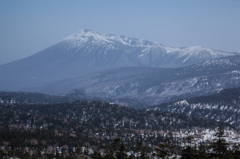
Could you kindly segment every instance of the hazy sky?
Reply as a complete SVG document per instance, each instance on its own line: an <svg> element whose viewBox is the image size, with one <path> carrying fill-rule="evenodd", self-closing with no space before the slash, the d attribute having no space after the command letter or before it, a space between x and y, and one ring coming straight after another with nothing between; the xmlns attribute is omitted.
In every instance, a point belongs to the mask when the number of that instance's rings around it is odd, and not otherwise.
<svg viewBox="0 0 240 159"><path fill-rule="evenodd" d="M183 47L199 45L210 48L226 51L240 51L240 0L147 0L80 0L23 0L0 0L0 64L23 58L36 53L54 44L82 28L94 30L104 35L108 33L151 40L173 47Z"/></svg>

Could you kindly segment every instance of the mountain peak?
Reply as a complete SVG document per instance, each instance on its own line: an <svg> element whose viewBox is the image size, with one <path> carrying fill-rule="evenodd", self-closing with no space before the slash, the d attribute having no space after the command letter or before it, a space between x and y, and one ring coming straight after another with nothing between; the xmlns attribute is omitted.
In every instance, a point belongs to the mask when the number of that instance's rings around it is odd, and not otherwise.
<svg viewBox="0 0 240 159"><path fill-rule="evenodd" d="M95 31L88 29L83 28L83 29L78 30L77 32L72 35L76 35L76 34L81 36L84 35L86 36L91 35L101 35Z"/></svg>
<svg viewBox="0 0 240 159"><path fill-rule="evenodd" d="M83 28L79 30L77 31L79 32L95 32L95 31L88 29Z"/></svg>
<svg viewBox="0 0 240 159"><path fill-rule="evenodd" d="M106 37L102 35L101 35L95 31L88 29L81 29L79 30L75 33L62 40L62 41L66 41L79 42L84 43L88 41L95 42L106 42L110 43L112 42L108 41Z"/></svg>

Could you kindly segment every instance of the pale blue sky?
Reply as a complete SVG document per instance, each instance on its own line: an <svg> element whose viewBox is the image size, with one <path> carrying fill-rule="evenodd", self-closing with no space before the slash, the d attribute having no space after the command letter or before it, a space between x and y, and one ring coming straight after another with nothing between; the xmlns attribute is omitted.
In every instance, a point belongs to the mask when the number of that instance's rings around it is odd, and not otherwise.
<svg viewBox="0 0 240 159"><path fill-rule="evenodd" d="M240 51L240 0L147 0L118 0L43 0L39 1L25 0L0 0L0 64L23 58L40 51L54 44L73 33L82 28L94 30L102 34L113 33L111 34L122 35L155 41L173 47L184 47L198 45L219 50L234 52L235 51Z"/></svg>

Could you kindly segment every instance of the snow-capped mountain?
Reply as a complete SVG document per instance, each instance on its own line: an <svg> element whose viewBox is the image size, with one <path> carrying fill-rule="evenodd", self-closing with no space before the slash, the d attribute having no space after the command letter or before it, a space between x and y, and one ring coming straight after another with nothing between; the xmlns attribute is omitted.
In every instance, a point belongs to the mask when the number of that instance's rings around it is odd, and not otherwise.
<svg viewBox="0 0 240 159"><path fill-rule="evenodd" d="M117 36L112 34L108 34L105 36L93 31L86 29L81 29L76 33L62 40L61 42L67 43L67 49L77 49L75 53L79 54L78 50L79 50L83 47L85 48L83 56L87 56L87 55L92 53L95 47L101 47L101 50L98 51L98 60L106 59L111 58L110 55L114 54L108 52L111 50L120 51L120 59L111 59L118 63L122 63L120 67L131 66L138 66L159 67L164 68L173 67L171 68L181 67L193 64L199 63L206 60L222 57L229 56L237 54L238 53L230 53L211 49L205 48L201 46L197 46L182 48L178 48L168 47L163 45L156 42L152 42L147 40L143 40L135 38L131 38L124 36Z"/></svg>
<svg viewBox="0 0 240 159"><path fill-rule="evenodd" d="M114 99L119 98L128 98L140 101L149 105L160 104L160 103L172 101L178 99L203 95L209 95L220 91L225 88L240 87L240 56L232 56L206 61L202 63L181 68L163 68L141 67L129 67L113 69L91 74L77 78L62 80L55 83L44 86L37 89L32 89L27 91L35 91L50 94L63 94L75 89L79 89L85 92L86 94L101 98L110 98Z"/></svg>
<svg viewBox="0 0 240 159"><path fill-rule="evenodd" d="M204 48L200 46L181 48L175 48L164 46L158 43L124 36L118 36L110 34L106 35L102 35L94 31L86 29L82 29L54 45L44 50L29 57L0 66L0 90L8 90L15 91L24 90L30 87L40 87L60 80L82 76L87 74L110 69L131 66L173 68L181 67L202 62L206 60L235 55L236 53L230 53Z"/></svg>

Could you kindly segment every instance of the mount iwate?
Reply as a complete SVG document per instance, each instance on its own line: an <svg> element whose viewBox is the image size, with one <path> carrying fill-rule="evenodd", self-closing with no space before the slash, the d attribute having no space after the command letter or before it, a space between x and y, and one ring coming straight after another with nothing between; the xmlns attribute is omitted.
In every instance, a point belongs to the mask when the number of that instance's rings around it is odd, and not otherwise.
<svg viewBox="0 0 240 159"><path fill-rule="evenodd" d="M6 64L0 66L0 91L29 91L42 92L50 94L63 94L75 89L80 89L91 95L106 98L128 98L140 100L147 102L151 101L153 104L164 102L163 98L169 99L173 96L180 96L187 93L189 94L194 89L193 94L196 95L200 92L205 93L210 93L228 87L233 87L238 86L240 82L238 78L240 66L238 67L239 52L227 52L210 49L199 46L180 48L169 47L155 42L122 36L118 36L110 34L106 35L102 35L94 31L86 29L82 29L74 34L62 40L56 44L46 49L26 58ZM213 84L215 78L220 81L220 76L224 79L215 86L210 86L202 88L201 82L196 81L211 79ZM230 77L226 74L234 71L236 78L233 83L227 82ZM223 71L217 72L213 70L222 67L219 65L225 65ZM228 57L216 65L217 58L223 58ZM100 76L105 76L106 81L102 82ZM201 63L207 60L211 60L201 65ZM199 70L206 70L203 72L199 74ZM185 83L192 83L191 90L189 84ZM212 66L210 62L216 62ZM231 62L237 65L230 65Z"/></svg>

